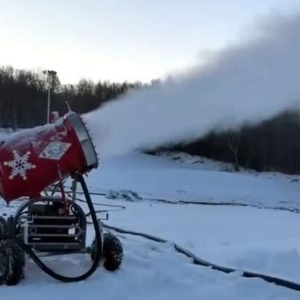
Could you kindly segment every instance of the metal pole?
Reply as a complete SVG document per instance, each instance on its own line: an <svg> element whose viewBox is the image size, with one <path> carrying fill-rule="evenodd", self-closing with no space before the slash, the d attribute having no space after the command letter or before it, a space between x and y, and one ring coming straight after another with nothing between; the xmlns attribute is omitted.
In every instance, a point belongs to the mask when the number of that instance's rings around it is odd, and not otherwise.
<svg viewBox="0 0 300 300"><path fill-rule="evenodd" d="M50 89L51 91L50 82L48 85L48 95L47 110L47 123L49 123L50 113Z"/></svg>
<svg viewBox="0 0 300 300"><path fill-rule="evenodd" d="M57 72L52 70L45 70L44 69L43 74L47 74L48 88L47 108L47 123L51 122L50 121L50 112L51 98L50 100L51 92L51 84L52 86L54 76L58 73Z"/></svg>

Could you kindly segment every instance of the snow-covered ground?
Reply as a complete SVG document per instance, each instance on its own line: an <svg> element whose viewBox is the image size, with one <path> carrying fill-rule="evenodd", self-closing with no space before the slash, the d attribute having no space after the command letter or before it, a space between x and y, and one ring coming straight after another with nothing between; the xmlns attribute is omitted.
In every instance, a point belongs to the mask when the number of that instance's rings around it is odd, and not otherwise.
<svg viewBox="0 0 300 300"><path fill-rule="evenodd" d="M299 194L300 192L299 176L294 176L275 173L261 173L246 171L239 173L224 171L225 164L202 159L203 163L191 163L190 161L178 163L170 158L133 154L131 155L115 157L101 162L99 171L91 173L89 179L90 190L95 192L113 190L131 190L135 192L143 198L191 201L200 202L232 202L267 207L300 208Z"/></svg>
<svg viewBox="0 0 300 300"><path fill-rule="evenodd" d="M93 195L93 202L100 204L110 204L126 206L125 210L111 212L107 224L150 234L178 243L202 258L222 265L277 276L300 283L300 215L287 211L269 209L273 207L300 208L300 184L295 176L268 173L260 174L244 171L237 173L224 171L217 163L207 160L200 163L192 163L189 159L175 160L170 157L160 157L138 154L130 154L101 161L99 169L92 171L86 179L91 192L100 192L107 195ZM1 295L7 299L20 299L21 296L39 300L42 294L45 299L100 299L184 299L295 299L299 297L299 293L267 283L260 279L245 279L236 274L227 275L204 267L193 265L189 259L175 251L172 244L160 244L138 237L125 234L118 234L124 246L124 262L120 270L114 273L110 273L102 268L93 276L84 282L73 284L64 284L53 280L43 273L32 263L28 263L25 280L15 287L1 287ZM48 259L48 264L55 267L57 272L80 273L91 264L88 256L83 254ZM223 202L237 202L266 208L231 206L208 206L178 203L178 200L184 201ZM140 196L127 199L122 197L112 198L111 194L130 194L130 190ZM175 204L156 202L155 199L163 199L172 200ZM8 208L3 206L3 212L13 211L14 207ZM93 233L90 227L89 242L93 239Z"/></svg>

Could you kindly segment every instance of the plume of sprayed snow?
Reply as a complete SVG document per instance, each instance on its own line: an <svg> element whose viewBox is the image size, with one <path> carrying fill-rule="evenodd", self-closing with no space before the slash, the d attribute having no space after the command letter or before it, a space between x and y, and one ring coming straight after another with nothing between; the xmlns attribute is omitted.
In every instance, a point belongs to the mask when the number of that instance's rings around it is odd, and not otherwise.
<svg viewBox="0 0 300 300"><path fill-rule="evenodd" d="M287 108L299 109L300 93L300 13L288 19L281 17L273 18L261 26L257 32L256 39L249 40L222 50L204 65L196 67L180 75L169 78L162 82L130 92L123 96L84 116L101 157L121 154L145 147L154 147L174 142L189 141L202 137L210 131L215 129L220 130L234 129L246 123L257 123L278 113Z"/></svg>

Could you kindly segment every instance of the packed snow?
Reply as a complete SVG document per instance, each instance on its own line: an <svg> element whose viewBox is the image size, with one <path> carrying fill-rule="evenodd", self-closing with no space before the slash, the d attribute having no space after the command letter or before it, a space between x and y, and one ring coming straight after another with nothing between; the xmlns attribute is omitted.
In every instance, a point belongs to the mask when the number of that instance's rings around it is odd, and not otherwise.
<svg viewBox="0 0 300 300"><path fill-rule="evenodd" d="M297 195L300 191L298 182L291 182L288 175L247 172L234 173L223 170L224 164L199 158L200 163L193 163L182 155L180 161L169 156L157 157L143 154L134 153L102 160L98 169L92 171L86 179L91 191L103 194L93 196L94 203L126 206L125 210L110 211L106 224L153 235L169 240L168 244L152 242L147 239L126 234L117 234L124 246L124 261L121 269L113 273L108 272L102 267L91 277L84 282L71 284L57 282L45 274L29 260L26 269L26 277L17 287L1 287L1 293L4 298L17 299L24 295L31 299L40 299L41 293L45 299L85 298L96 299L102 297L107 299L184 299L296 299L299 293L266 282L260 279L247 279L240 276L238 272L230 275L192 264L191 260L175 251L172 244L174 242L188 249L201 258L225 266L259 272L299 282L300 252L300 221L299 214L281 210L274 210L269 207L281 205L283 200L290 208L297 207ZM56 271L66 275L80 275L92 264L87 254L77 254L63 257L42 258ZM229 206L207 206L181 203L192 199L196 201L242 201L249 204L267 204L268 208ZM20 203L14 201L9 208L3 205L3 212L12 213ZM88 236L88 245L93 240L93 230L90 226ZM157 199L171 199L175 204L157 202ZM104 205L102 209L110 209Z"/></svg>

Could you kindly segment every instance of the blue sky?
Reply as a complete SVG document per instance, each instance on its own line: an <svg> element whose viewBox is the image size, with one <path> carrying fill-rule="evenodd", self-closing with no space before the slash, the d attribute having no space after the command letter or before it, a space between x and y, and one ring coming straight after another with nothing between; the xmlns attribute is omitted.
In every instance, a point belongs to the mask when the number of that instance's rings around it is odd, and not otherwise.
<svg viewBox="0 0 300 300"><path fill-rule="evenodd" d="M172 72L182 70L205 60L206 55L236 40L257 19L272 12L281 13L289 13L300 9L300 0L148 0L53 0L49 1L33 0L0 0L0 65L11 65L15 68L21 68L38 70L53 69L57 71L62 83L76 83L82 77L94 80L127 81L139 80L144 81L162 77Z"/></svg>

